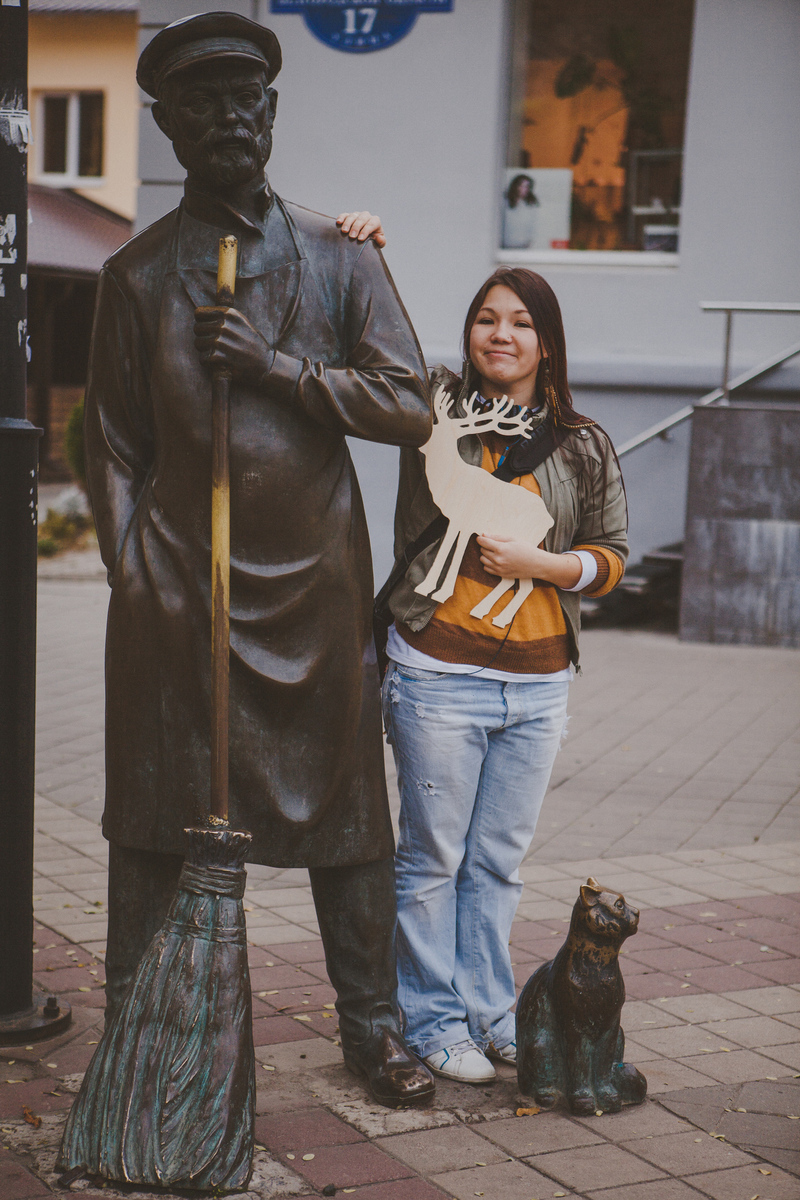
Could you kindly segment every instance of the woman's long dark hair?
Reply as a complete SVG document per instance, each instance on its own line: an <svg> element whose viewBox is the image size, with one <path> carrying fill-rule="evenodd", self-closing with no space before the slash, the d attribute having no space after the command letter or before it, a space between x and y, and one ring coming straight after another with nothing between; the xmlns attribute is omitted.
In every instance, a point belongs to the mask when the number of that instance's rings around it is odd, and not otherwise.
<svg viewBox="0 0 800 1200"><path fill-rule="evenodd" d="M562 446L569 438L573 444L563 447L566 453L583 458L570 435L580 429L587 431L601 454L604 440L609 443L622 480L622 472L611 440L597 422L575 410L568 383L566 345L560 305L549 283L539 274L524 268L501 267L494 271L477 292L468 309L463 332L463 350L465 366L465 382L471 377L477 387L479 373L470 358L470 343L472 328L490 290L497 286L505 286L517 295L530 315L540 344L542 357L536 379L535 396L537 404L546 406L551 410L557 446ZM548 376L550 385L555 393L555 404L548 394ZM605 502L606 481L604 481L601 505Z"/></svg>
<svg viewBox="0 0 800 1200"><path fill-rule="evenodd" d="M539 205L539 201L535 194L535 187L534 182L531 177L525 174L518 174L511 181L507 190L506 196L508 207L512 209L516 207L517 203L521 200L528 206ZM523 182L527 182L530 188L529 192L526 196L521 193L521 189Z"/></svg>

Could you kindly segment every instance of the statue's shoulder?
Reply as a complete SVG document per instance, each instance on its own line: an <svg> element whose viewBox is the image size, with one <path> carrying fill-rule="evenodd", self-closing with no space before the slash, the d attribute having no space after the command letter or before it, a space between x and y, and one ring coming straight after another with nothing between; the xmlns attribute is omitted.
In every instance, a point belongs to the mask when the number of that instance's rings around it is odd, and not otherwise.
<svg viewBox="0 0 800 1200"><path fill-rule="evenodd" d="M114 252L105 263L104 270L111 274L123 289L128 288L137 293L153 288L160 292L164 272L167 268L168 258L179 210L175 209L132 237Z"/></svg>
<svg viewBox="0 0 800 1200"><path fill-rule="evenodd" d="M353 264L364 250L366 244L356 242L347 237L343 236L334 218L281 198L281 202L287 214L297 227L309 251L313 253L315 249L324 254L328 262L333 255L343 264Z"/></svg>
<svg viewBox="0 0 800 1200"><path fill-rule="evenodd" d="M279 197L284 208L303 234L313 235L334 240L338 238L344 241L337 226L334 218L302 206L294 202Z"/></svg>

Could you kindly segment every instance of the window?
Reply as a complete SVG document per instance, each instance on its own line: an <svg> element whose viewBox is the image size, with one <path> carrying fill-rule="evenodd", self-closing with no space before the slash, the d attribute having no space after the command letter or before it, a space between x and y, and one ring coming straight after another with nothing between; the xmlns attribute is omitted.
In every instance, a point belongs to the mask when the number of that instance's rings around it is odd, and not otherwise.
<svg viewBox="0 0 800 1200"><path fill-rule="evenodd" d="M502 248L509 251L577 250L678 252L683 141L694 0L569 0L516 0L508 156L503 188Z"/></svg>
<svg viewBox="0 0 800 1200"><path fill-rule="evenodd" d="M43 95L40 99L39 117L40 135L40 148L39 173L49 183L75 184L89 180L103 178L103 132L104 98L102 92L74 92Z"/></svg>

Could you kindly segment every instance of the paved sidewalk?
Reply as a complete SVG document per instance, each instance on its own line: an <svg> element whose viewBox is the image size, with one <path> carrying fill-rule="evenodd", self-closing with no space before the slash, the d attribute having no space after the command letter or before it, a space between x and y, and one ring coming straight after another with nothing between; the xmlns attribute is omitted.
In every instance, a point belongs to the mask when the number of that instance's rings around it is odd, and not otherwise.
<svg viewBox="0 0 800 1200"><path fill-rule="evenodd" d="M351 1193L358 1200L597 1198L605 1200L798 1200L800 1196L800 954L800 824L797 820L800 770L800 655L787 651L684 645L664 635L599 631L584 635L584 675L572 685L570 734L558 762L532 850L521 871L526 885L511 941L519 985L561 945L579 884L591 873L642 908L640 931L624 948L626 1056L648 1076L649 1100L642 1107L582 1120L562 1114L521 1115L514 1071L502 1067L493 1087L473 1088L440 1081L432 1109L392 1112L372 1104L341 1064L332 991L327 981L306 872L250 867L246 899L259 1079L256 1170L249 1194L264 1198ZM35 975L39 986L70 998L76 1020L62 1039L0 1052L0 1197L4 1200L41 1200L57 1187L52 1167L63 1120L98 1038L102 1013L106 846L98 829L103 793L103 633L108 591L87 558L79 563L50 560L40 586ZM102 1193L82 1180L71 1189L84 1197Z"/></svg>

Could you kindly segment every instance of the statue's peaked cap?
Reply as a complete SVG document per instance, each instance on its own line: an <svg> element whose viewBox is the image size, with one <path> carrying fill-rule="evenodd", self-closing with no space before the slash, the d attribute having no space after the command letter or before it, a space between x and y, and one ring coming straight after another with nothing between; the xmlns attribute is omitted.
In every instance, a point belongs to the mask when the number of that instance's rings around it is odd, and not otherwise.
<svg viewBox="0 0 800 1200"><path fill-rule="evenodd" d="M158 97L160 85L166 77L176 70L210 58L225 57L252 59L265 65L268 84L272 82L281 68L282 56L279 41L272 31L236 13L224 12L207 12L178 20L159 31L142 52L138 62L136 77L141 88L154 98Z"/></svg>

